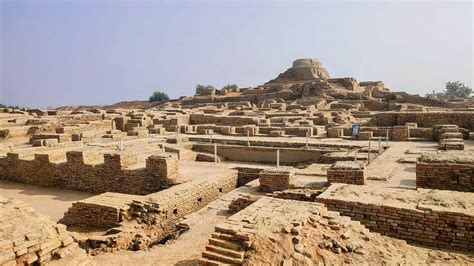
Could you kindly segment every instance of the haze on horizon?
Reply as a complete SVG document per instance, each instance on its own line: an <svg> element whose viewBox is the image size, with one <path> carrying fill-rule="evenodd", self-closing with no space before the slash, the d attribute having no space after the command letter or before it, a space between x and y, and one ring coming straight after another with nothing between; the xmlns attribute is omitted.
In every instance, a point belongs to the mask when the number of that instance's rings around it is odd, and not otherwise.
<svg viewBox="0 0 474 266"><path fill-rule="evenodd" d="M434 90L442 90L445 82L459 80L469 86L473 87L473 2L451 2L335 2L205 1L130 1L126 2L98 1L0 1L0 103L32 107L108 104L126 100L146 100L154 90L163 91L173 98L185 95L193 95L196 84L210 84L219 88L228 83L235 83L242 87L255 86L270 80L291 66L292 61L298 58L319 58L332 77L354 77L358 80L382 80L390 90L423 95Z"/></svg>

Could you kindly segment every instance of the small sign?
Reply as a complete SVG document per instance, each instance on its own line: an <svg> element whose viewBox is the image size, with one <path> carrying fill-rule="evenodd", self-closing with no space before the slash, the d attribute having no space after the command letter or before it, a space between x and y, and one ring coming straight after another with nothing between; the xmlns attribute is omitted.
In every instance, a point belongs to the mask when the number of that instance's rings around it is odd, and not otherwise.
<svg viewBox="0 0 474 266"><path fill-rule="evenodd" d="M355 137L359 134L360 125L356 124L355 124L353 125L352 126L352 136Z"/></svg>

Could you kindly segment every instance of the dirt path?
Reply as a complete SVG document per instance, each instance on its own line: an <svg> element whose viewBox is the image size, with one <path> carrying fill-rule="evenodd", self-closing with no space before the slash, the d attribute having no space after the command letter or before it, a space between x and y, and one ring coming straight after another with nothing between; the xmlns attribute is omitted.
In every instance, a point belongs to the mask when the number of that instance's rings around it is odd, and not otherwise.
<svg viewBox="0 0 474 266"><path fill-rule="evenodd" d="M367 173L368 183L372 185L388 187L392 187L415 188L416 184L416 175L415 162L420 152L432 151L436 151L436 143L432 142L391 142L389 148L367 166ZM398 160L403 160L407 163L403 163ZM405 153L408 149L410 153Z"/></svg>
<svg viewBox="0 0 474 266"><path fill-rule="evenodd" d="M95 194L50 187L44 187L40 186L0 180L0 195L7 198L11 197L31 204L35 210L50 217L52 221L57 222L72 204L74 202L93 196Z"/></svg>

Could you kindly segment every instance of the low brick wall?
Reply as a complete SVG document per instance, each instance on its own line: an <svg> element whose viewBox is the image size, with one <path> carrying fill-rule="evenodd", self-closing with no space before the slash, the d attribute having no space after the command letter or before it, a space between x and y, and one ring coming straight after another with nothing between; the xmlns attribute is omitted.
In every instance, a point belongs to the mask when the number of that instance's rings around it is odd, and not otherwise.
<svg viewBox="0 0 474 266"><path fill-rule="evenodd" d="M373 133L369 131L365 132L359 132L358 136L357 134L357 139L360 140L371 140L373 136Z"/></svg>
<svg viewBox="0 0 474 266"><path fill-rule="evenodd" d="M317 202L324 203L329 210L338 212L342 215L348 216L355 220L359 221L371 230L392 237L402 239L412 243L442 248L447 248L474 252L474 215L455 212L431 210L422 210L391 206L379 204L366 203L357 201L348 201L326 197L325 192L317 198Z"/></svg>
<svg viewBox="0 0 474 266"><path fill-rule="evenodd" d="M404 141L408 140L410 134L409 133L409 127L405 126L394 126L393 128L392 135L392 139L395 141Z"/></svg>
<svg viewBox="0 0 474 266"><path fill-rule="evenodd" d="M474 192L474 152L467 152L431 153L423 154L418 160L416 166L416 184L417 188L429 188L447 190Z"/></svg>
<svg viewBox="0 0 474 266"><path fill-rule="evenodd" d="M36 154L33 160L21 159L18 153L10 153L5 157L0 159L0 179L8 180L37 185L58 187L95 193L114 192L143 195L155 192L174 184L174 179L177 178L178 165L177 156L172 154L147 157L146 168L130 169L126 167L137 162L136 154L104 154L102 163L100 155L91 151L71 151L66 153L67 162L55 163L52 154Z"/></svg>
<svg viewBox="0 0 474 266"><path fill-rule="evenodd" d="M265 169L259 173L260 190L268 192L283 190L287 189L293 186L293 182L294 174L293 169L284 167L286 168L271 168Z"/></svg>
<svg viewBox="0 0 474 266"><path fill-rule="evenodd" d="M227 171L216 177L205 177L174 186L162 191L144 196L114 193L106 193L77 202L70 208L60 222L69 226L79 227L100 228L108 229L113 227L117 229L115 234L92 236L80 242L81 247L92 250L92 254L98 250L104 250L112 251L122 249L129 249L133 250L146 249L178 231L177 225L184 216L197 211L221 196L237 188L237 171Z"/></svg>
<svg viewBox="0 0 474 266"><path fill-rule="evenodd" d="M361 163L350 161L339 161L332 165L327 171L327 179L329 183L343 183L350 184L363 185L366 179L366 175L365 166Z"/></svg>
<svg viewBox="0 0 474 266"><path fill-rule="evenodd" d="M242 167L237 167L233 169L239 170L238 171L238 186L242 186L254 180L259 178L259 173L264 169L260 168Z"/></svg>
<svg viewBox="0 0 474 266"><path fill-rule="evenodd" d="M454 124L460 127L465 128L471 131L474 131L474 112L470 111L453 111L449 112L384 112L376 114L375 119L377 126L389 126L404 125L407 123L417 123L418 127L432 127L438 124Z"/></svg>
<svg viewBox="0 0 474 266"><path fill-rule="evenodd" d="M330 138L339 138L343 136L344 134L344 129L342 128L331 128L327 130L327 137Z"/></svg>

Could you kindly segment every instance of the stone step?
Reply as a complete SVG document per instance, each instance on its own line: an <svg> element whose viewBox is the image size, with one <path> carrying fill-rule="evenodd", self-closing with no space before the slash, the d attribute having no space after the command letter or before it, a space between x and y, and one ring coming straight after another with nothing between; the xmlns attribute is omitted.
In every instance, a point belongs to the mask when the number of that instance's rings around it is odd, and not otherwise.
<svg viewBox="0 0 474 266"><path fill-rule="evenodd" d="M241 251L242 249L241 245L240 244L235 242L222 239L214 238L210 238L209 240L209 244L226 248L231 249L237 251Z"/></svg>
<svg viewBox="0 0 474 266"><path fill-rule="evenodd" d="M241 259L236 258L228 256L210 251L203 251L202 254L203 257L218 261L220 262L234 264L241 264L243 260Z"/></svg>
<svg viewBox="0 0 474 266"><path fill-rule="evenodd" d="M233 235L224 233L217 232L213 232L215 233L212 233L212 237L215 238L217 238L225 240L232 241L234 239Z"/></svg>
<svg viewBox="0 0 474 266"><path fill-rule="evenodd" d="M223 254L223 255L231 257L236 258L243 260L244 256L244 252L240 251L237 251L230 249L213 245L206 245L205 249L216 253Z"/></svg>
<svg viewBox="0 0 474 266"><path fill-rule="evenodd" d="M201 258L198 260L198 264L201 265L214 266L231 265L236 265L234 264L222 263L222 262L206 258Z"/></svg>

